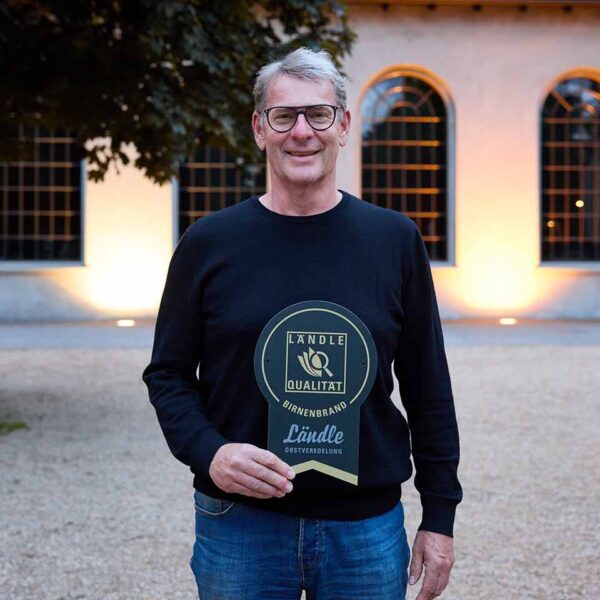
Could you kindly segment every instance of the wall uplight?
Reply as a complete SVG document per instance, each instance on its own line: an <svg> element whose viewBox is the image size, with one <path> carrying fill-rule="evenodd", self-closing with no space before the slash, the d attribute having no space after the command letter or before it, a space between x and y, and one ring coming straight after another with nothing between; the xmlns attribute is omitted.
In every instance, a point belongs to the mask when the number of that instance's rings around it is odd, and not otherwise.
<svg viewBox="0 0 600 600"><path fill-rule="evenodd" d="M116 325L119 327L131 327L135 326L135 321L131 319L120 319L116 321Z"/></svg>
<svg viewBox="0 0 600 600"><path fill-rule="evenodd" d="M517 320L516 318L508 317L504 317L499 319L499 324L504 325L513 325L517 324Z"/></svg>

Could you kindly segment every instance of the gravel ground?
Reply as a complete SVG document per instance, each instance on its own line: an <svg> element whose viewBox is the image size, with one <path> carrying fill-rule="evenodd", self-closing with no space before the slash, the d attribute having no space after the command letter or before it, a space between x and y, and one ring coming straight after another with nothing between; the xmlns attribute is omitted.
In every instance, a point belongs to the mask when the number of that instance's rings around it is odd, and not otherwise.
<svg viewBox="0 0 600 600"><path fill-rule="evenodd" d="M0 598L4 600L147 599L195 599L195 585L188 563L194 538L191 472L169 454L140 375L149 358L148 349L0 349L0 420L23 419L29 428L0 436ZM550 599L597 598L600 575L600 450L599 435L600 346L451 346L447 348L460 427L462 460L459 473L466 497L458 509L455 536L457 562L443 599ZM418 498L411 483L404 485L409 541L413 538L419 515Z"/></svg>

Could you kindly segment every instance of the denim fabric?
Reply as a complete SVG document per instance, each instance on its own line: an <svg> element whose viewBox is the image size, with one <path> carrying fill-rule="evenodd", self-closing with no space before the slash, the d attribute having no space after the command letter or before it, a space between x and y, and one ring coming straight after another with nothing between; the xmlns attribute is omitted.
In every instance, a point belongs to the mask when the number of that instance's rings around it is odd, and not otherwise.
<svg viewBox="0 0 600 600"><path fill-rule="evenodd" d="M410 552L404 527L404 513L402 503L384 514L357 521L342 521L300 518L255 508L239 503L213 498L195 490L195 540L190 565L198 587L200 600L298 600L305 588L307 600L398 600L405 599Z"/></svg>

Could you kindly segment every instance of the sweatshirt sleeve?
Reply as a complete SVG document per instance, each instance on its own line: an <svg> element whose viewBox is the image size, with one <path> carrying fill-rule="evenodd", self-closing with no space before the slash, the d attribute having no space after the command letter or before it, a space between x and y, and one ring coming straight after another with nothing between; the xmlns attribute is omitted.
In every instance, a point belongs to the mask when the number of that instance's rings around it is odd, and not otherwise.
<svg viewBox="0 0 600 600"><path fill-rule="evenodd" d="M423 511L419 529L453 536L453 528L456 506L462 499L462 489L457 477L457 470L459 459L459 438L450 379L444 346L442 330L427 251L419 230L414 225L409 252L410 259L404 270L402 296L404 316L399 349L394 361L394 371L398 379L402 403L406 410L411 437L412 454L416 469L415 486L420 494Z"/></svg>
<svg viewBox="0 0 600 600"><path fill-rule="evenodd" d="M198 258L191 250L189 236L184 234L176 247L170 262L157 317L151 361L143 372L142 378L148 389L150 402L154 406L159 423L171 452L181 462L191 467L192 471L208 475L208 469L216 451L227 442L208 417L205 410L196 371L201 358L201 322L199 283L192 264L192 257Z"/></svg>

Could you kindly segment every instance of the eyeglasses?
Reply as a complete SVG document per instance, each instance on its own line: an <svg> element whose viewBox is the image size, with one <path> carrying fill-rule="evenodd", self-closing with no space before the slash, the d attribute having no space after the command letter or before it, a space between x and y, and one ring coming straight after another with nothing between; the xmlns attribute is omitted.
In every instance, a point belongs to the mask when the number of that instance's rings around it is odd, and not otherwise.
<svg viewBox="0 0 600 600"><path fill-rule="evenodd" d="M292 107L278 106L269 108L264 110L269 126L276 132L283 133L291 130L295 125L299 114L303 114L310 127L318 131L323 131L331 127L335 120L337 109L341 107L323 104L298 107Z"/></svg>

